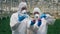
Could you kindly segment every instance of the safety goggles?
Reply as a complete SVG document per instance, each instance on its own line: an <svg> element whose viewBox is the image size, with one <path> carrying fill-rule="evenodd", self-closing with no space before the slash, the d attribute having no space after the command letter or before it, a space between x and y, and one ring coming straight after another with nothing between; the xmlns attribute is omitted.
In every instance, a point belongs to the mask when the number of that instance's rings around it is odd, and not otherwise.
<svg viewBox="0 0 60 34"><path fill-rule="evenodd" d="M39 12L34 12L34 16L36 14L39 14Z"/></svg>
<svg viewBox="0 0 60 34"><path fill-rule="evenodd" d="M27 10L27 8L26 7L22 7L21 11L22 10Z"/></svg>

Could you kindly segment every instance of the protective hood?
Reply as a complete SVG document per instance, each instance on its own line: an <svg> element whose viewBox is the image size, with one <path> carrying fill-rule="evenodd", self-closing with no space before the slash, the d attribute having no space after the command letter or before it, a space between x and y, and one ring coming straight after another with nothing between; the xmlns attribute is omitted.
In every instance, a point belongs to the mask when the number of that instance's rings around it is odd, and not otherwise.
<svg viewBox="0 0 60 34"><path fill-rule="evenodd" d="M33 11L33 15L35 12L39 12L37 13L42 14L41 10L37 7L35 7Z"/></svg>
<svg viewBox="0 0 60 34"><path fill-rule="evenodd" d="M41 10L37 7L35 7L33 11L34 17L35 19L39 19L41 14L42 14Z"/></svg>
<svg viewBox="0 0 60 34"><path fill-rule="evenodd" d="M18 13L21 13L22 8L25 7L27 8L27 6L26 2L21 2L18 7Z"/></svg>

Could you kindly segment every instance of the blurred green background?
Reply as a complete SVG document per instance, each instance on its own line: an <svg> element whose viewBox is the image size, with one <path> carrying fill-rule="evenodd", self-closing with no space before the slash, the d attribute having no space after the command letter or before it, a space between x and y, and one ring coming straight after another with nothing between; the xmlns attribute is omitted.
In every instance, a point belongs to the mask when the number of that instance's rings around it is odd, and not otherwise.
<svg viewBox="0 0 60 34"><path fill-rule="evenodd" d="M0 19L0 34L11 34L10 24L9 26L10 22L9 24L10 18L8 16L6 20L6 18L1 19L3 20Z"/></svg>
<svg viewBox="0 0 60 34"><path fill-rule="evenodd" d="M3 18L2 21L0 18L0 34L12 34L11 29L9 23L10 25L9 21L10 23L10 18L8 16L7 18ZM60 34L60 19L56 19L55 23L53 24L55 25L48 25L48 34Z"/></svg>

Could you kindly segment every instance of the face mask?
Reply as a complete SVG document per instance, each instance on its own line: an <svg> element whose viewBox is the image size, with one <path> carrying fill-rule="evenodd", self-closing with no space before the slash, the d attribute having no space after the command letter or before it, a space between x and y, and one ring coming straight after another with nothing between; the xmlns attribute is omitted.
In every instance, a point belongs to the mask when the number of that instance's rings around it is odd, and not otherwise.
<svg viewBox="0 0 60 34"><path fill-rule="evenodd" d="M35 14L34 17L35 19L39 19L39 14Z"/></svg>
<svg viewBox="0 0 60 34"><path fill-rule="evenodd" d="M24 10L20 13L25 14L27 14L27 12L28 11Z"/></svg>

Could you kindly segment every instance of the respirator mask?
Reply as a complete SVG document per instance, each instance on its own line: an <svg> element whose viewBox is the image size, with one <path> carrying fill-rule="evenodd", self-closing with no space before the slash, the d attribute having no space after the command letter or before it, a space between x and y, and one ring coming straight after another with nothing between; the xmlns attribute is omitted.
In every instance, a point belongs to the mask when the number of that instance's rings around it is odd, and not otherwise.
<svg viewBox="0 0 60 34"><path fill-rule="evenodd" d="M39 19L39 12L35 12L34 15L34 17L35 19Z"/></svg>

